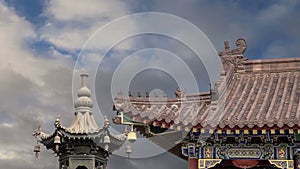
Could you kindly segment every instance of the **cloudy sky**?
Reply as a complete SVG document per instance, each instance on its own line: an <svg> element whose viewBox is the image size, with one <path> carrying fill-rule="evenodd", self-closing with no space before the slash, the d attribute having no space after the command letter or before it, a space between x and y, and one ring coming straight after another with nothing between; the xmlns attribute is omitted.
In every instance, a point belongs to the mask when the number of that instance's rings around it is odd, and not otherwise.
<svg viewBox="0 0 300 169"><path fill-rule="evenodd" d="M137 91L150 92L154 89L159 89L171 97L176 88L183 86L190 92L204 91L208 89L209 73L204 67L213 65L204 65L186 43L181 42L175 38L152 33L136 34L121 40L119 36L128 33L133 34L147 28L173 34L191 40L189 29L173 26L170 20L149 20L150 16L140 19L130 18L125 22L118 22L117 26L111 27L103 32L103 26L108 25L119 18L135 13L154 12L171 14L197 26L206 36L217 51L223 50L223 41L229 40L233 49L235 39L242 37L247 40L248 48L245 54L249 59L259 59L289 57L299 57L300 35L300 2L296 0L283 1L271 0L267 1L263 0L252 1L248 0L207 1L193 0L184 1L176 0L108 0L0 0L0 95L0 164L1 168L14 169L46 169L57 168L57 159L54 155L43 148L40 159L36 160L32 152L35 141L30 134L40 123L46 132L54 131L53 123L57 115L61 114L63 124L69 125L73 116L73 93L78 89L79 75L83 71L91 73L91 87L95 94L94 99L97 104L94 111L98 124L102 126L102 114L108 114L111 118L114 114L111 109L114 92L118 90L125 92L129 88L135 96ZM157 156L146 158L128 160L115 154L111 159L108 168L141 168L145 169L185 168L187 163L168 153L163 153ZM190 78L185 71L190 71L194 75L197 88L190 86ZM117 79L128 78L130 83L120 84ZM208 43L206 38L198 44L203 47ZM113 126L118 132L121 127ZM114 72L122 72L118 75L114 76ZM143 70L143 65L149 69ZM202 48L202 52L208 49Z"/></svg>

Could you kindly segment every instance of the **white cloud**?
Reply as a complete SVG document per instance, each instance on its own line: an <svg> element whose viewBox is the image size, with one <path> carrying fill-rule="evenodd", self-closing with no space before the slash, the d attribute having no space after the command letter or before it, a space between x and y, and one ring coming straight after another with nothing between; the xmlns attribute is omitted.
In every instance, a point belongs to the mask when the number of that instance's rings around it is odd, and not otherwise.
<svg viewBox="0 0 300 169"><path fill-rule="evenodd" d="M1 147L0 156L0 165L6 168L42 168L41 165L34 166L34 157L32 151L32 147L35 142L30 132L41 123L51 129L55 116L59 113L70 113L62 116L70 116L70 121L72 115L71 84L73 61L64 57L59 56L53 49L49 49L49 53L46 52L42 54L38 53L30 46L32 41L38 41L37 35L34 26L23 17L18 16L13 8L7 7L5 3L0 1L0 44L1 48L0 53L0 91L1 95L0 100L0 113L1 117L0 122L0 143ZM53 165L50 159L44 166Z"/></svg>
<svg viewBox="0 0 300 169"><path fill-rule="evenodd" d="M31 66L27 68L22 67L28 63L34 63L31 56L28 59L29 52L26 48L26 40L36 37L32 26L23 18L21 18L14 13L13 11L2 4L0 4L0 15L5 17L1 17L0 20L1 27L0 28L0 36L2 37L0 41L0 45L2 48L1 52L0 65L1 69L11 69L24 75L29 76L31 73L31 76L36 76L37 72L33 69L37 69Z"/></svg>
<svg viewBox="0 0 300 169"><path fill-rule="evenodd" d="M46 15L48 15L55 20L61 21L72 22L72 21L85 22L86 20L90 20L93 21L97 19L103 20L105 19L110 20L124 15L128 13L127 7L122 1L112 0L108 1L100 0L78 0L75 2L72 0L63 0L65 1L57 0L52 0L54 1L49 1L49 3L46 10Z"/></svg>
<svg viewBox="0 0 300 169"><path fill-rule="evenodd" d="M42 78L48 71L56 67L63 66L67 62L62 60L60 61L45 58L37 53L34 53L29 44L33 41L38 40L35 31L34 26L23 17L16 15L12 8L9 8L2 4L0 4L0 15L5 17L1 17L0 20L1 27L0 28L0 37L1 35L0 44L1 48L0 55L0 70L10 70L22 75L26 78L28 78L35 83L39 85L44 85Z"/></svg>
<svg viewBox="0 0 300 169"><path fill-rule="evenodd" d="M89 38L93 33L106 24L118 18L130 13L128 6L122 1L112 0L114 1L96 0L79 0L75 2L70 0L62 1L58 0L54 0L49 2L43 14L47 17L47 24L40 29L41 34L41 38L47 41L60 48L67 50L78 50L82 48L84 44ZM122 28L116 28L109 31L110 38L102 39L98 39L93 42L95 46L99 48L103 47L107 47L106 44L110 44L112 37L124 30L134 29L134 23L130 24L124 25ZM121 49L126 49L132 44L128 44L124 46L120 46Z"/></svg>
<svg viewBox="0 0 300 169"><path fill-rule="evenodd" d="M290 12L295 9L295 8L299 2L299 1L292 0L290 1L280 1L269 6L265 9L263 10L259 13L258 14L259 17L258 18L263 22L278 22L278 20L285 19L283 18L289 17Z"/></svg>
<svg viewBox="0 0 300 169"><path fill-rule="evenodd" d="M49 151L43 150L40 160L35 161L32 149L35 142L31 135L32 130L40 123L47 132L51 132L53 128L53 122L58 114L62 115L63 124L68 125L73 116L71 94L73 61L68 56L56 48L73 52L80 49L87 39L99 28L105 24L119 17L132 13L130 6L122 1L79 0L75 1L67 0L53 0L48 2L42 15L46 18L46 24L35 27L23 17L18 16L13 8L8 8L5 4L4 0L0 0L0 78L0 116L0 143L1 147L0 154L0 164L3 168L48 169L57 167L57 160ZM254 14L242 8L238 4L222 3L208 3L203 1L198 4L196 0L191 4L171 1L157 1L157 4L151 5L154 11L169 12L185 18L197 25L212 39L218 50L222 50L224 40L232 41L241 36L246 38L249 43L249 50L253 47L264 48L261 53L267 57L283 56L297 57L299 41L289 43L284 40L275 40L269 37L274 32L280 33L289 38L294 37L299 37L299 24L297 20L299 15L294 6L299 6L298 1L274 3ZM138 25L134 22L108 31L108 38L95 40L93 44L98 48L105 47L113 41L120 31L137 29ZM54 47L42 54L31 48L30 42L44 40L51 43ZM147 60L151 63L160 66L171 63L177 67L177 63L166 58ZM133 40L121 44L120 49L127 49L138 44ZM100 53L91 53L89 65L101 58ZM146 62L140 58L135 58L128 67ZM174 45L175 50L169 49L176 54L189 55ZM132 161L132 167L139 168L143 162ZM128 53L118 51L120 55L114 55L118 60ZM111 111L110 102L107 101L108 108L107 112ZM174 69L178 74L183 73L178 69ZM161 43L159 37L154 43ZM114 165L121 165L117 161ZM99 111L94 114L99 115Z"/></svg>

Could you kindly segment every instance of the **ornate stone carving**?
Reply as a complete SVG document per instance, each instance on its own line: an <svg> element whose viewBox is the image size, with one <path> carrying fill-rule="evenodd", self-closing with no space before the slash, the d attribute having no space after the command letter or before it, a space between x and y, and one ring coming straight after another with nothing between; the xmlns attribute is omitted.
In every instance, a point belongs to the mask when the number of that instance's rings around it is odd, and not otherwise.
<svg viewBox="0 0 300 169"><path fill-rule="evenodd" d="M236 40L236 44L237 48L232 50L230 50L229 42L227 41L224 42L224 50L223 52L219 52L219 56L225 56L236 55L240 55L242 56L244 52L245 52L247 48L247 44L245 40L246 39L240 38Z"/></svg>
<svg viewBox="0 0 300 169"><path fill-rule="evenodd" d="M219 55L222 59L223 64L224 66L224 70L227 71L229 70L230 66L233 66L235 70L238 69L243 69L244 62L249 59L243 57L243 55L247 48L247 44L245 40L246 39L240 38L236 41L236 46L238 47L230 51L229 42L227 41L224 42L224 51L220 52L219 51Z"/></svg>
<svg viewBox="0 0 300 169"><path fill-rule="evenodd" d="M236 42L236 44L237 48L233 50L232 51L233 54L242 54L246 51L247 47L247 45L245 39L241 38L239 38Z"/></svg>

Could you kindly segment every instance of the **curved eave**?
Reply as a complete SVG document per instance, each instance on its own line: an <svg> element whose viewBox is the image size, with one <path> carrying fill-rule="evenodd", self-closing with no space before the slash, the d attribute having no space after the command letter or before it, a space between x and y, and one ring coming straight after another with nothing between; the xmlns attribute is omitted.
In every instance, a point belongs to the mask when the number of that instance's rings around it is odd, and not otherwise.
<svg viewBox="0 0 300 169"><path fill-rule="evenodd" d="M297 123L292 122L294 121L289 121L285 123L281 124L275 123L264 124L258 123L253 123L241 122L237 124L232 123L222 124L212 125L208 123L205 126L200 124L201 123L196 123L196 125L194 125L190 123L186 125L182 123L181 122L177 124L173 121L167 122L163 119L163 120L154 119L150 120L150 119L146 117L142 118L139 114L133 116L131 112L129 112L125 115L130 117L132 121L124 121L121 116L115 117L113 118L113 122L116 124L134 124L139 123L137 124L152 125L158 127L158 126L162 128L168 128L178 130L184 130L188 131L192 129L197 130L205 129L222 130L259 130L263 129L268 130L274 129L277 130L282 129L287 130L289 129L296 130L300 129L300 125Z"/></svg>
<svg viewBox="0 0 300 169"><path fill-rule="evenodd" d="M96 132L90 133L74 133L70 132L63 128L62 127L59 131L61 132L63 136L72 139L78 139L95 138L93 139L99 138L103 138L106 134L107 131L109 137L110 137L112 141L118 144L122 144L124 141L124 140L117 138L113 135L112 136L107 128L104 128L100 129Z"/></svg>
<svg viewBox="0 0 300 169"><path fill-rule="evenodd" d="M181 128L200 126L203 128L228 128L232 129L237 128L283 128L287 126L291 128L300 128L300 59L284 59L276 61L267 61L254 66L245 72L237 72L233 75L219 100L214 101L200 100L177 102L169 102L166 104L162 102L150 105L148 103L138 102L130 98L116 99L114 107L117 112L125 114L133 119L133 121L149 124L150 123L158 123L152 125L160 125L161 120L170 126Z"/></svg>
<svg viewBox="0 0 300 169"><path fill-rule="evenodd" d="M54 137L58 134L58 130L57 129L51 134L50 134L46 137L41 137L40 135L41 140L39 141L47 148L45 149L50 149L54 151L55 147L54 142Z"/></svg>
<svg viewBox="0 0 300 169"><path fill-rule="evenodd" d="M107 133L110 138L111 143L109 144L110 146L109 151L113 152L113 151L117 150L122 147L123 143L124 143L126 138L122 139L110 134L109 130L106 128L99 129L97 132L89 133L76 133L78 134L72 133L70 132L62 128L61 127L60 131L65 138L70 139L75 139L73 140L82 139L91 139L95 140L97 145L104 148L103 139L106 134Z"/></svg>

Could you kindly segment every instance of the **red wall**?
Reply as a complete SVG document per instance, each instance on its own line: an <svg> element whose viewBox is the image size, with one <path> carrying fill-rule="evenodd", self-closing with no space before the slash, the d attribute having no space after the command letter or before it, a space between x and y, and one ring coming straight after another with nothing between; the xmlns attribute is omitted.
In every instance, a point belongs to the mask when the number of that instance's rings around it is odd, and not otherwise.
<svg viewBox="0 0 300 169"><path fill-rule="evenodd" d="M189 158L188 161L188 169L198 169L198 159L196 158Z"/></svg>

